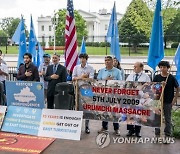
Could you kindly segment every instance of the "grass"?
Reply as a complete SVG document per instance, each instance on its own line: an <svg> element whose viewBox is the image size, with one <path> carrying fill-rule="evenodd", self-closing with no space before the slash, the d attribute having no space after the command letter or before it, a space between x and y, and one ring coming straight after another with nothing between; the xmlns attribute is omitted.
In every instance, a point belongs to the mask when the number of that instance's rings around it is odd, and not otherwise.
<svg viewBox="0 0 180 154"><path fill-rule="evenodd" d="M137 53L134 52L131 48L125 47L121 47L121 55L128 56L130 53L130 56L147 56L148 54L148 48L142 47L138 47ZM86 47L87 53L90 55L106 55L106 52L109 56L110 52L110 48L109 47L105 48L107 47ZM0 48L3 52L5 54L18 54L18 46L8 46L6 51L6 47L5 46L1 46ZM165 56L174 56L176 51L176 49L165 49ZM44 52L51 54L53 54L54 51L52 50L47 50ZM62 54L65 52L62 50L56 50L57 53ZM80 46L79 49L80 51Z"/></svg>

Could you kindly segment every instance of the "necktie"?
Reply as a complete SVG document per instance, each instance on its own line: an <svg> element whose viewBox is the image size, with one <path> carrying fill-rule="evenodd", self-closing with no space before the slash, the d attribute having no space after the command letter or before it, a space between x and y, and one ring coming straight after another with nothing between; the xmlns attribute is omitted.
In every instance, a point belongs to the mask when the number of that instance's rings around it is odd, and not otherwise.
<svg viewBox="0 0 180 154"><path fill-rule="evenodd" d="M135 81L138 81L138 74L136 74L135 79Z"/></svg>
<svg viewBox="0 0 180 154"><path fill-rule="evenodd" d="M53 73L57 72L56 71L56 65L54 65L53 68Z"/></svg>

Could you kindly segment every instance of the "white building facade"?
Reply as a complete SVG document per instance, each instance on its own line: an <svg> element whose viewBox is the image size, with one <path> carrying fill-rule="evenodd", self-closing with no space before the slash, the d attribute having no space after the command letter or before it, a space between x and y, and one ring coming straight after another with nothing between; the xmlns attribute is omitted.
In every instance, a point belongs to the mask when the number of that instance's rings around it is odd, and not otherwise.
<svg viewBox="0 0 180 154"><path fill-rule="evenodd" d="M108 12L104 9L103 9L98 12L100 13L92 12L88 12L81 10L77 10L86 22L88 34L87 42L105 42L105 37L107 34L107 32L111 15L110 13L106 13ZM40 42L45 42L45 46L49 46L49 42L52 42L54 39L54 30L52 25L52 21L50 16L45 16L47 17L40 16L42 17L38 17L38 38ZM122 17L123 15L119 13L117 13L117 21L119 21Z"/></svg>
<svg viewBox="0 0 180 154"><path fill-rule="evenodd" d="M49 42L53 42L54 38L54 30L52 25L51 16L45 16L47 17L40 16L42 17L38 17L38 38L39 42L44 42L46 47L50 46L49 45Z"/></svg>

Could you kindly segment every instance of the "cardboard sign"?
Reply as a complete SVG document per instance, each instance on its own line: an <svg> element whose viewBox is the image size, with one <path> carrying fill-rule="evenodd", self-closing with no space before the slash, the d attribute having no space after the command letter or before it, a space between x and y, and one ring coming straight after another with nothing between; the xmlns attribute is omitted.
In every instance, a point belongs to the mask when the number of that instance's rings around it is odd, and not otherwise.
<svg viewBox="0 0 180 154"><path fill-rule="evenodd" d="M47 109L43 109L42 114L41 122L39 130L38 136L51 137L59 138L63 139L80 140L81 131L82 119L83 113L82 111L58 110Z"/></svg>

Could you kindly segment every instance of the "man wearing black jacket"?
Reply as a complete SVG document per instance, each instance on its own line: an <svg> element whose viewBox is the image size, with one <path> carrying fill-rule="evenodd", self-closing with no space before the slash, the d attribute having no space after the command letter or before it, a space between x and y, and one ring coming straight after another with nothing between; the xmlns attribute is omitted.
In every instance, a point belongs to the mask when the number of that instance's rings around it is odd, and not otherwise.
<svg viewBox="0 0 180 154"><path fill-rule="evenodd" d="M54 96L55 88L56 84L62 82L66 82L67 74L66 68L60 64L59 65L60 56L56 54L54 54L52 58L52 60L53 64L48 66L46 74L44 78L45 81L48 81L47 98L47 108L52 109L54 108Z"/></svg>
<svg viewBox="0 0 180 154"><path fill-rule="evenodd" d="M19 68L19 70L17 76L17 80L26 81L40 81L38 70L38 69L32 62L32 55L29 53L25 53L23 57L24 57L24 65L21 65Z"/></svg>

